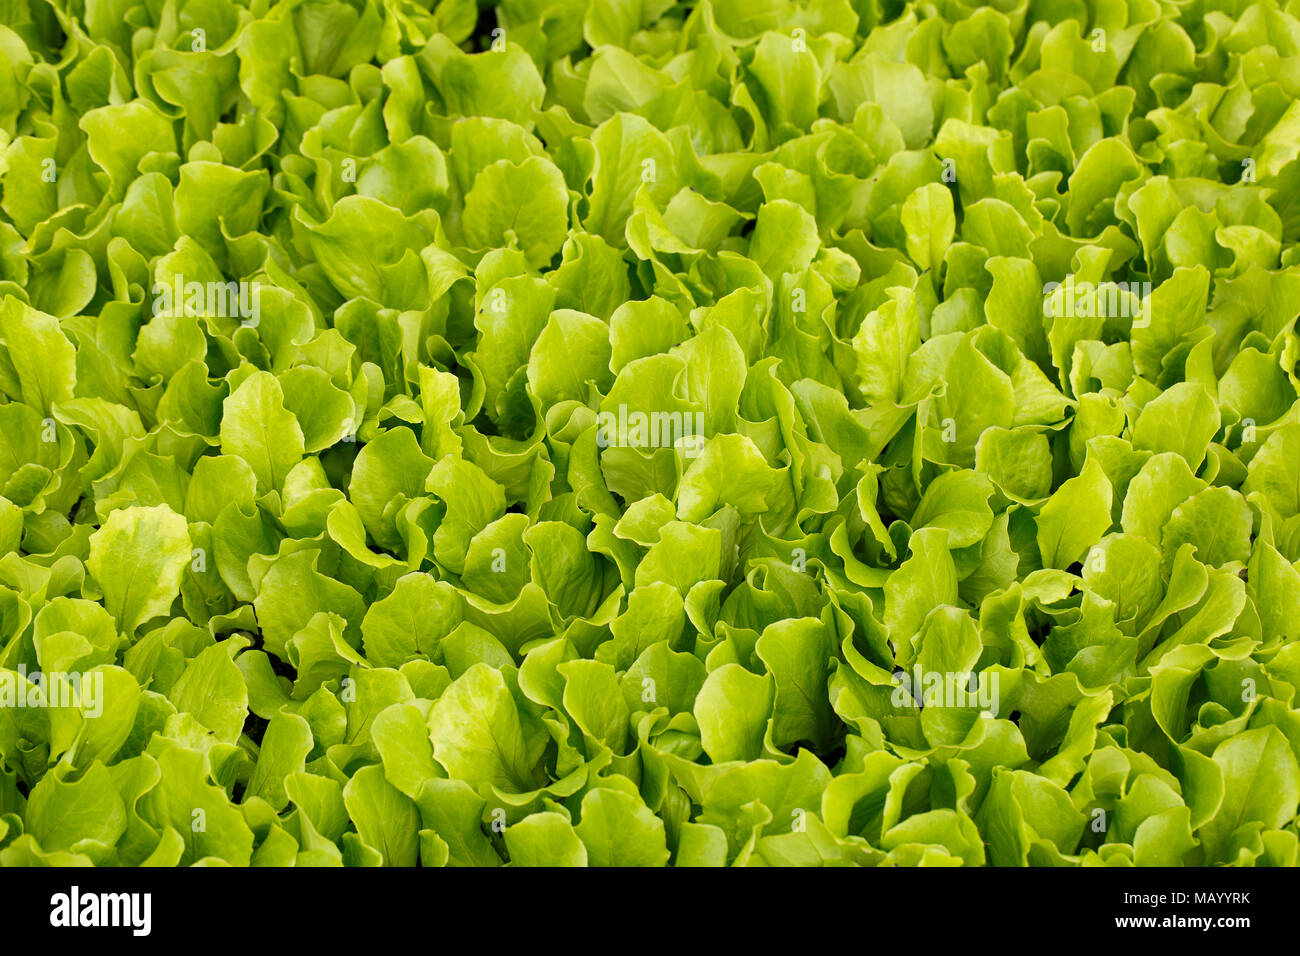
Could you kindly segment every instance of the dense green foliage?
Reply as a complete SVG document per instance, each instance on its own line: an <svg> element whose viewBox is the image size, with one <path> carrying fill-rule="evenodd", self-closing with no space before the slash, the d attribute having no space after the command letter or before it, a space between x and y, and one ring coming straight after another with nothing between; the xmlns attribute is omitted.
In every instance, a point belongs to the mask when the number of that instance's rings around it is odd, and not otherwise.
<svg viewBox="0 0 1300 956"><path fill-rule="evenodd" d="M0 0L0 864L539 865L1128 865L1298 862L1300 651L1300 339L1300 5L1248 0L1004 0L992 5L881 0L511 0L494 8L453 0Z"/></svg>

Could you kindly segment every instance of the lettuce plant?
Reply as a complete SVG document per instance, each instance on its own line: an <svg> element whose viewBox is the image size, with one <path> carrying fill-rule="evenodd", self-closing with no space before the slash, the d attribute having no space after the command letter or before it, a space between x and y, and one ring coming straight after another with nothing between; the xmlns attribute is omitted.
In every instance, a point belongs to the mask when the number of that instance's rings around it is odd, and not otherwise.
<svg viewBox="0 0 1300 956"><path fill-rule="evenodd" d="M1294 2L1177 3L1172 0L697 0L6 0L0 22L0 865L695 866L754 865L1296 865L1300 795L1300 382L1300 14Z"/></svg>

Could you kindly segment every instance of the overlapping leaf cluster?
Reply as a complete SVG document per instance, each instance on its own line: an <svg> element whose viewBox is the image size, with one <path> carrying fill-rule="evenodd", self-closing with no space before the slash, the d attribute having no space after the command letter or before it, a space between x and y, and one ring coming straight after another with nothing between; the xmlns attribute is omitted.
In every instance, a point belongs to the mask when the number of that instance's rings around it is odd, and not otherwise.
<svg viewBox="0 0 1300 956"><path fill-rule="evenodd" d="M0 9L0 677L29 691L33 672L85 674L81 700L54 707L0 706L0 864L401 865L1296 864L1300 736L1300 428L1295 321L1300 308L1300 19L1276 2L774 0L514 0L481 10L470 0L8 0ZM259 317L153 307L174 282L255 284ZM651 446L597 426L619 412L703 422L704 446ZM899 674L974 675L993 708L901 693Z"/></svg>

